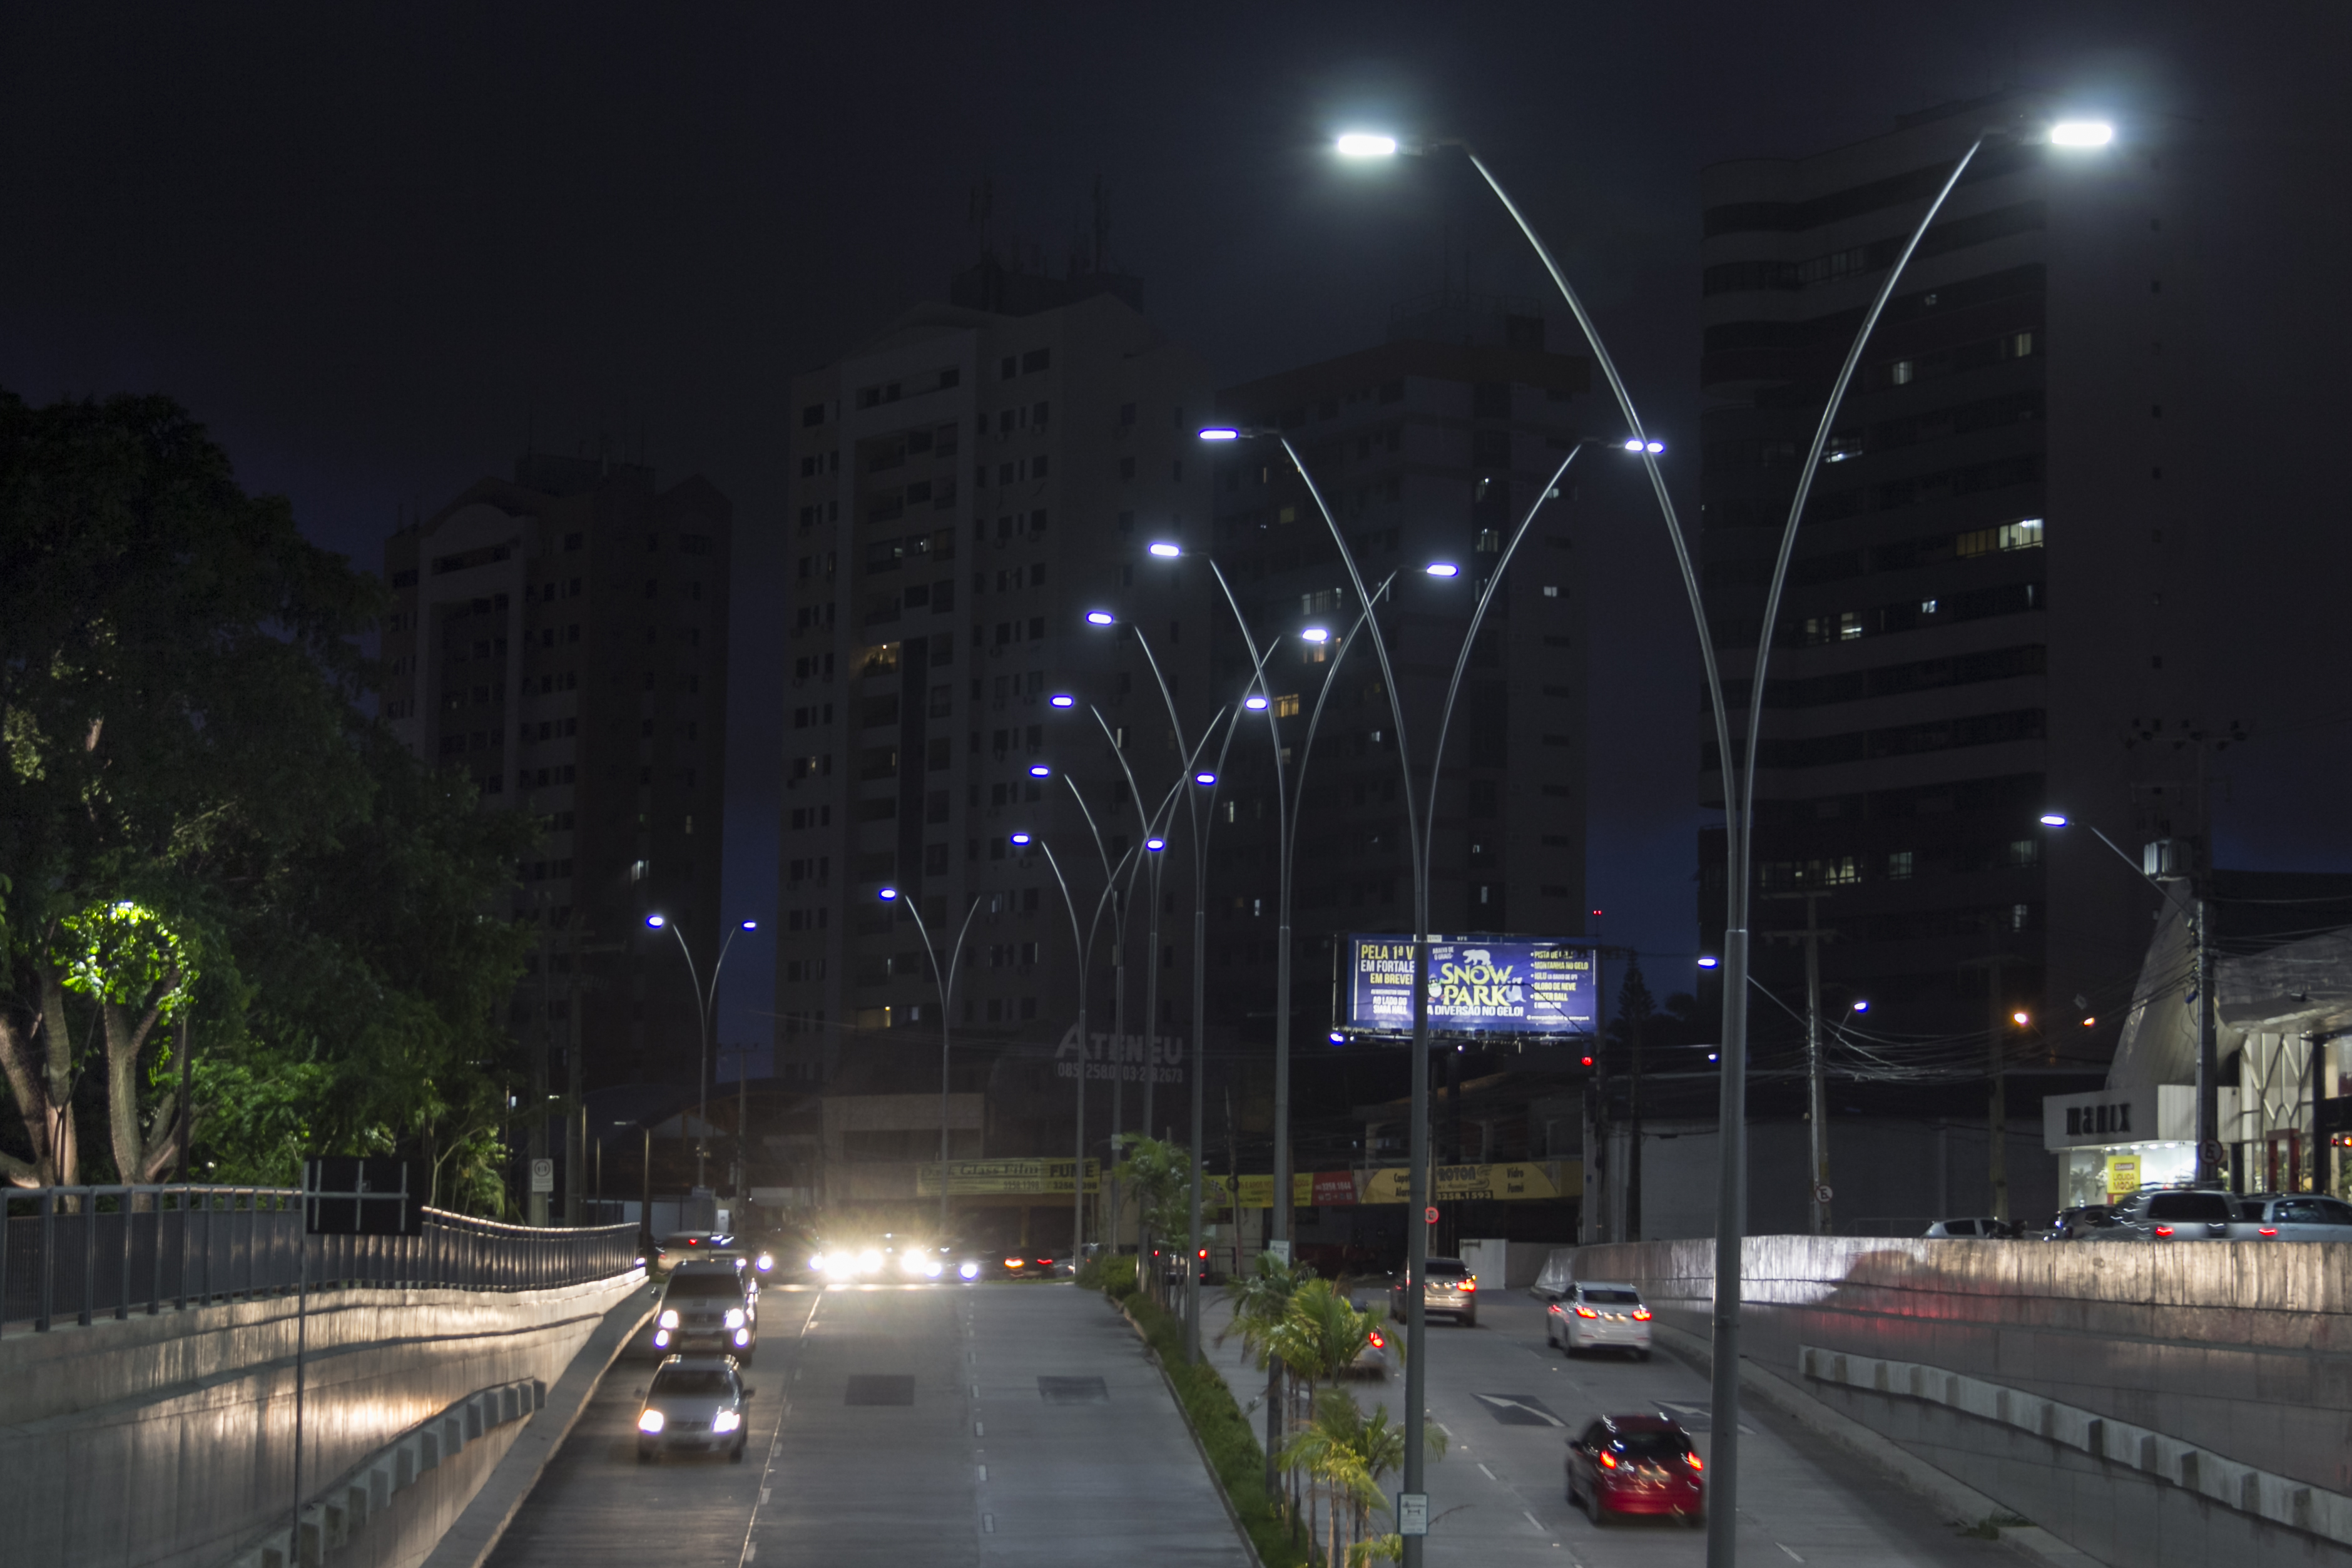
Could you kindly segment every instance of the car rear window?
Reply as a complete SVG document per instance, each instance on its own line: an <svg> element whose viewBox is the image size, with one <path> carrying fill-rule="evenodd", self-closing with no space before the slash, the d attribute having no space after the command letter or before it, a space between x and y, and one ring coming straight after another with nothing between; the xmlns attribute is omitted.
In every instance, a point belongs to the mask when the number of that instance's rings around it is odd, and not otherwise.
<svg viewBox="0 0 2352 1568"><path fill-rule="evenodd" d="M709 1274L683 1274L673 1276L667 1286L669 1298L735 1298L740 1300L743 1293L739 1283L731 1275L712 1273Z"/></svg>
<svg viewBox="0 0 2352 1568"><path fill-rule="evenodd" d="M1587 1289L1582 1291L1583 1300L1589 1303L1608 1304L1638 1304L1640 1299L1636 1291L1631 1289Z"/></svg>
<svg viewBox="0 0 2352 1568"><path fill-rule="evenodd" d="M1459 1278L1466 1276L1469 1272L1465 1265L1458 1261L1430 1259L1425 1262L1425 1275L1430 1278Z"/></svg>
<svg viewBox="0 0 2352 1568"><path fill-rule="evenodd" d="M723 1395L731 1392L728 1373L721 1370L701 1369L670 1369L657 1373L652 1386L652 1395Z"/></svg>
<svg viewBox="0 0 2352 1568"><path fill-rule="evenodd" d="M1679 1432L1643 1432L1622 1435L1612 1441L1612 1447L1635 1459L1675 1459L1691 1451L1692 1447L1688 1436Z"/></svg>
<svg viewBox="0 0 2352 1568"><path fill-rule="evenodd" d="M2235 1218L2231 1200L2221 1194L2173 1192L2151 1194L2146 1213L2152 1220L2215 1223L2226 1223Z"/></svg>

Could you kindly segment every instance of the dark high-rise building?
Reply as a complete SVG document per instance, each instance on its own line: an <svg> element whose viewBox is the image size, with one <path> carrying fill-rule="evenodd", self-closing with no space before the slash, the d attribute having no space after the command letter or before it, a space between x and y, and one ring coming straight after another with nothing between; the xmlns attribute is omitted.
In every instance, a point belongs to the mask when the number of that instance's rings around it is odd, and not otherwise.
<svg viewBox="0 0 2352 1568"><path fill-rule="evenodd" d="M1227 389L1218 396L1221 418L1280 431L1294 444L1344 531L1371 594L1393 581L1378 615L1394 661L1419 790L1424 786L1457 651L1502 552L1587 422L1588 361L1552 349L1539 307L1454 295L1401 310L1382 344ZM1279 444L1264 438L1223 447L1216 460L1214 540L1182 537L1186 549L1213 548L1261 645L1280 639L1264 676L1293 780L1307 763L1294 890L1294 1049L1327 1058L1331 1027L1334 943L1347 932L1411 931L1412 879L1391 710L1370 637L1348 637L1363 610L1327 525ZM1586 652L1571 469L1512 558L1470 658L1446 738L1431 855L1433 931L1574 936L1584 932ZM1210 1016L1238 1038L1269 1040L1276 952L1276 836L1266 725L1252 714L1237 736L1222 805L1209 934L1216 981ZM1252 666L1229 614L1219 605L1214 687L1219 700L1239 700ZM1302 1168L1350 1158L1342 1118L1300 1130ZM1361 1100L1401 1091L1395 1071L1364 1076L1351 1091ZM1471 1076L1502 1064L1475 1052L1455 1064ZM1439 1151L1454 1155L1454 1127L1441 1118ZM1301 1104L1346 1103L1346 1095L1307 1093ZM1512 1142L1509 1158L1559 1153ZM1475 1160L1481 1144L1469 1129L1460 1156ZM1458 568L1452 578L1427 574L1433 561ZM1310 752L1306 731L1323 703Z"/></svg>
<svg viewBox="0 0 2352 1568"><path fill-rule="evenodd" d="M2085 833L2053 838L2036 817L2056 808L2123 842L2199 833L2195 732L2227 721L2204 707L2202 578L2213 512L2199 434L2210 432L2174 148L2142 125L2104 148L2053 147L2033 133L2053 106L2020 94L1906 115L1890 133L1807 157L1726 163L1704 173L1703 542L1707 602L1736 715L1745 711L1763 595L1801 461L1864 310L1956 160L1988 125L2020 130L1979 153L1922 243L1867 347L1817 474L1775 636L1757 782L1755 959L1759 976L1785 997L1801 996L1802 952L1762 934L1805 925L1805 903L1774 896L1819 891L1829 1011L1866 996L1878 1029L1900 1037L1983 1040L1992 1014L2028 1016L2015 1040L2054 1057L2103 1058L2146 946L2145 888ZM1719 942L1724 921L1722 838L1701 843L1703 940ZM1703 725L1702 801L1723 800L1711 727ZM1759 1002L1759 1027L1788 1029L1784 1016Z"/></svg>
<svg viewBox="0 0 2352 1568"><path fill-rule="evenodd" d="M586 1085L697 1080L698 1022L685 964L668 931L648 931L645 917L658 911L685 933L706 973L719 942L731 506L699 477L660 490L649 468L534 454L519 461L513 481L486 479L386 542L384 565L396 602L383 637L385 715L415 754L473 777L486 807L532 811L545 823L543 841L520 872L514 913L543 935L516 1006L523 1038L577 1047Z"/></svg>

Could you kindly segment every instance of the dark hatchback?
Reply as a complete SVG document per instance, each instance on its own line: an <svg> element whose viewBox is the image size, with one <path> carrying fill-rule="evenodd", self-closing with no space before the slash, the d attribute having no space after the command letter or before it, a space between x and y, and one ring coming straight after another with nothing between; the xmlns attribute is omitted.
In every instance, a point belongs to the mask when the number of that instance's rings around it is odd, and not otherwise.
<svg viewBox="0 0 2352 1568"><path fill-rule="evenodd" d="M1569 1443L1565 1466L1567 1500L1583 1506L1597 1527L1617 1516L1639 1514L1675 1517L1695 1525L1705 1521L1704 1465L1686 1431L1675 1421L1654 1415L1603 1415Z"/></svg>

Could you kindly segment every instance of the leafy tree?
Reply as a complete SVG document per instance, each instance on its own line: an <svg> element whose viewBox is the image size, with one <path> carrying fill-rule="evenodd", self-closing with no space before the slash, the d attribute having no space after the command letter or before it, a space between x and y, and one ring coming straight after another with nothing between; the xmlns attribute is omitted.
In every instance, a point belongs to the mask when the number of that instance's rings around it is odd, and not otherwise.
<svg viewBox="0 0 2352 1568"><path fill-rule="evenodd" d="M1286 1319L1292 1300L1299 1287L1318 1276L1313 1266L1301 1262L1286 1262L1271 1251L1258 1253L1251 1271L1228 1281L1225 1289L1232 1310L1226 1328L1216 1336L1219 1346L1237 1333L1255 1366L1266 1372L1267 1437L1265 1445L1265 1486L1270 1496L1276 1489L1276 1455L1281 1443L1283 1415L1288 1403L1289 1382L1285 1363L1273 1352L1273 1338Z"/></svg>

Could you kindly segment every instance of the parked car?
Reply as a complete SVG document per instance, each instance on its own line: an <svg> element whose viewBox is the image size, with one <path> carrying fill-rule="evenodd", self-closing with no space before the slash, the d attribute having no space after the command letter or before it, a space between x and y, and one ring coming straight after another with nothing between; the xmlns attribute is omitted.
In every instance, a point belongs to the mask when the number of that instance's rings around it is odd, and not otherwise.
<svg viewBox="0 0 2352 1568"><path fill-rule="evenodd" d="M636 1420L638 1463L649 1463L662 1452L725 1452L730 1462L741 1463L745 1453L747 1406L755 1391L742 1384L737 1358L724 1354L716 1356L671 1356L656 1369Z"/></svg>
<svg viewBox="0 0 2352 1568"><path fill-rule="evenodd" d="M757 1311L759 1291L756 1278L748 1276L746 1266L736 1260L699 1260L681 1264L670 1272L656 1318L655 1348L675 1353L699 1351L730 1355L748 1366L756 1353L758 1336Z"/></svg>
<svg viewBox="0 0 2352 1568"><path fill-rule="evenodd" d="M2052 1221L2045 1240L2077 1240L2086 1238L2092 1231L2107 1223L2112 1218L2113 1207L2105 1205L2074 1205L2058 1211Z"/></svg>
<svg viewBox="0 0 2352 1568"><path fill-rule="evenodd" d="M2240 1223L2236 1197L2225 1191L2166 1188L2144 1188L2119 1200L2105 1223L2093 1227L2088 1236L2095 1240L2165 1242L2231 1239L2241 1236L2252 1238L2257 1227Z"/></svg>
<svg viewBox="0 0 2352 1568"><path fill-rule="evenodd" d="M1687 1433L1677 1422L1654 1415L1603 1415L1569 1443L1566 1459L1566 1497L1573 1505L1580 1502L1597 1527L1619 1514L1662 1514L1678 1517L1696 1526L1705 1519L1704 1465Z"/></svg>
<svg viewBox="0 0 2352 1568"><path fill-rule="evenodd" d="M2307 1194L2252 1194L2237 1199L2241 1224L2252 1226L2254 1239L2352 1242L2352 1205L2332 1197Z"/></svg>
<svg viewBox="0 0 2352 1568"><path fill-rule="evenodd" d="M2014 1226L1990 1215L1947 1219L1935 1222L1924 1234L1928 1238L1964 1237L1987 1238L2007 1238L2015 1235Z"/></svg>
<svg viewBox="0 0 2352 1568"><path fill-rule="evenodd" d="M1607 1348L1631 1351L1637 1360L1647 1361L1651 1355L1653 1314L1632 1285L1598 1281L1579 1282L1547 1309L1547 1342L1573 1356L1583 1351Z"/></svg>
<svg viewBox="0 0 2352 1568"><path fill-rule="evenodd" d="M1437 1314L1452 1316L1462 1326L1475 1327L1477 1280L1460 1258L1431 1257L1425 1259L1423 1295L1424 1318ZM1408 1276L1401 1271L1391 1282L1389 1314L1391 1321L1403 1321L1406 1318Z"/></svg>

